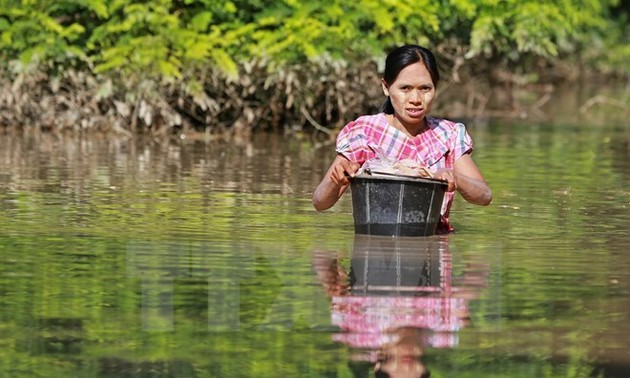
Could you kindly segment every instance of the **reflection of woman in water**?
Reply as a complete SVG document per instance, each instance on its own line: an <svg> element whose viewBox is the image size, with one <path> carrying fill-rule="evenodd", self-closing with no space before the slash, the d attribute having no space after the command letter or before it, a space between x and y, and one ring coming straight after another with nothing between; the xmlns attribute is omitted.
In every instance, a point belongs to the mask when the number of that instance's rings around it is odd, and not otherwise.
<svg viewBox="0 0 630 378"><path fill-rule="evenodd" d="M423 354L423 339L420 330L409 327L405 327L396 330L392 332L395 338L392 342L384 344L379 352L374 369L376 377L425 378L430 377L430 372L423 362L421 358Z"/></svg>
<svg viewBox="0 0 630 378"><path fill-rule="evenodd" d="M421 359L425 347L448 348L457 345L457 331L464 327L468 320L468 302L471 292L452 285L451 259L446 238L396 238L361 235L356 234L349 272L345 270L335 253L316 251L313 257L314 268L327 293L331 298L331 310L332 324L344 331L333 335L333 340L347 345L362 352L353 358L372 363L377 376L426 377L429 371ZM473 278L477 283L479 277L462 277L466 280Z"/></svg>

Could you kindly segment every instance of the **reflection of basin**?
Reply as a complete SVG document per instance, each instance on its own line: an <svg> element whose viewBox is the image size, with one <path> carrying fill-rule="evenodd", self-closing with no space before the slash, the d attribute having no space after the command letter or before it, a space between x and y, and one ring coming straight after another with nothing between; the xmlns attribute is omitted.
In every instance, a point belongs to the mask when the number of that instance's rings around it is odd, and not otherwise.
<svg viewBox="0 0 630 378"><path fill-rule="evenodd" d="M351 179L351 187L355 233L360 234L399 236L422 236L435 235L441 214L441 209L445 192L447 185L444 181L433 179L391 175L377 175L361 174Z"/></svg>
<svg viewBox="0 0 630 378"><path fill-rule="evenodd" d="M379 295L389 295L394 294L410 296L424 295L424 293L439 291L440 283L440 245L444 246L445 241L434 238L413 238L399 237L395 238L369 235L355 235L350 276L352 290L352 294Z"/></svg>
<svg viewBox="0 0 630 378"><path fill-rule="evenodd" d="M448 241L446 237L415 238L374 236L375 235L355 235L349 278L350 289L349 295L332 296L332 322L344 331L333 336L335 340L357 348L379 348L392 330L407 327L432 330L434 333L426 342L435 347L451 347L457 344L457 331L466 325L468 317L468 299L452 295L455 291L451 286L451 259L448 249Z"/></svg>

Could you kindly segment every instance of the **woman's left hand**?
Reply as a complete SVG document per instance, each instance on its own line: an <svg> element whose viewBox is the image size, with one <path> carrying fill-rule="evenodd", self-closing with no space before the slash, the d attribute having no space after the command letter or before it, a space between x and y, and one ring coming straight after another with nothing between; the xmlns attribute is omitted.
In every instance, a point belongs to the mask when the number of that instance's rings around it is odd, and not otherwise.
<svg viewBox="0 0 630 378"><path fill-rule="evenodd" d="M443 180L447 182L448 186L447 191L450 192L457 190L457 184L455 179L455 175L452 169L444 168L442 168L437 170L434 174L434 178Z"/></svg>

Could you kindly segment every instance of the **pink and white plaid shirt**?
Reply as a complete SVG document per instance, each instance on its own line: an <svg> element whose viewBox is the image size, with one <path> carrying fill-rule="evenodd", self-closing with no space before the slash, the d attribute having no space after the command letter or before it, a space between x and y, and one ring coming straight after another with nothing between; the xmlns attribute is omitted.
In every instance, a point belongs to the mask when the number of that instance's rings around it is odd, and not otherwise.
<svg viewBox="0 0 630 378"><path fill-rule="evenodd" d="M440 281L430 286L394 286L391 293L383 294L364 294L360 288L355 292L353 287L347 295L332 296L331 309L331 322L342 331L333 335L333 340L344 343L354 348L379 349L391 341L392 331L401 328L409 327L419 329L431 330L433 334L424 341L433 348L448 348L456 346L458 342L458 332L468 324L470 315L469 302L471 298L470 292L466 293L470 287L453 286L453 280L462 281L464 277L455 277L453 271L452 254L443 244L439 248L439 263ZM376 246L372 244L370 253L377 252ZM364 284L369 284L367 276ZM355 251L357 245L355 240Z"/></svg>
<svg viewBox="0 0 630 378"><path fill-rule="evenodd" d="M407 159L415 160L420 166L424 166L434 172L442 168L453 168L455 161L464 154L471 153L473 149L473 142L464 125L444 119L426 117L426 121L429 128L416 136L412 138L389 124L384 113L362 116L347 124L340 132L337 138L336 151L351 161L361 164L375 157L374 149L369 146L379 146L388 156L396 161ZM438 230L442 232L454 230L449 221L449 213L454 197L454 192L446 192L441 212L442 216Z"/></svg>

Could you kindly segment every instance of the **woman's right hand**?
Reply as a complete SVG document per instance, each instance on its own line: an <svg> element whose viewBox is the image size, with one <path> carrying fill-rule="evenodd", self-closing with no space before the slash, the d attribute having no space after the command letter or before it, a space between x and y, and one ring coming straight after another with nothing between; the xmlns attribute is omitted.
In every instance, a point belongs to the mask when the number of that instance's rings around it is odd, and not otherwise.
<svg viewBox="0 0 630 378"><path fill-rule="evenodd" d="M313 194L313 205L317 211L323 211L333 206L338 200L350 184L349 177L353 177L360 167L358 163L351 162L342 155L337 155L327 172Z"/></svg>
<svg viewBox="0 0 630 378"><path fill-rule="evenodd" d="M348 160L344 157L339 154L336 159L335 159L331 168L330 177L332 181L339 186L343 187L349 185L349 178L354 176L360 167L359 163L352 162Z"/></svg>

